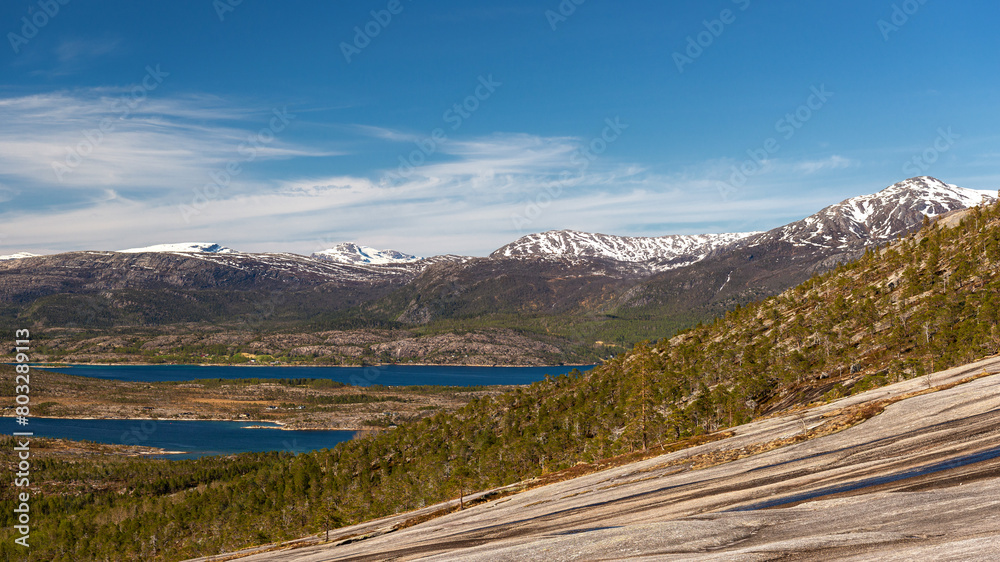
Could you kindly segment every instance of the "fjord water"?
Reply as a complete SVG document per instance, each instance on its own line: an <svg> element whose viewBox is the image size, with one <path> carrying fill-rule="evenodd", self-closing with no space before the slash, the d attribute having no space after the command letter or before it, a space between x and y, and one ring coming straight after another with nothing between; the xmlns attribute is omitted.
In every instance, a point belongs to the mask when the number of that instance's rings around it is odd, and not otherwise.
<svg viewBox="0 0 1000 562"><path fill-rule="evenodd" d="M357 367L232 366L164 365L71 365L51 369L70 375L134 382L183 381L214 379L281 379L304 378L326 379L357 386L381 385L386 386L410 386L421 385L454 386L521 385L543 380L546 375L558 376L577 368L581 371L589 370L594 366L507 367L430 366L424 365L394 365Z"/></svg>
<svg viewBox="0 0 1000 562"><path fill-rule="evenodd" d="M109 444L142 445L181 453L162 456L174 460L196 458L208 455L222 455L249 452L282 451L300 453L326 448L332 448L338 443L350 440L354 435L354 431L326 430L280 430L276 424L265 422L143 420L31 418L30 429L36 437L62 438L79 441L85 440Z"/></svg>
<svg viewBox="0 0 1000 562"><path fill-rule="evenodd" d="M321 430L279 430L277 425L265 422L81 419L31 418L31 429L36 436L91 441L110 444L133 444L184 452L163 456L170 459L182 459L247 452L282 451L297 453L332 447L354 437L353 431ZM288 379L305 378L326 379L358 386L380 385L389 386L435 385L442 386L519 385L543 380L546 375L556 376L571 371L572 366L536 367L388 366L352 367L226 366L172 365L70 365L50 369L66 374L112 380L142 382L172 382L214 379ZM594 366L581 366L580 371L590 370ZM248 425L270 429L248 429Z"/></svg>

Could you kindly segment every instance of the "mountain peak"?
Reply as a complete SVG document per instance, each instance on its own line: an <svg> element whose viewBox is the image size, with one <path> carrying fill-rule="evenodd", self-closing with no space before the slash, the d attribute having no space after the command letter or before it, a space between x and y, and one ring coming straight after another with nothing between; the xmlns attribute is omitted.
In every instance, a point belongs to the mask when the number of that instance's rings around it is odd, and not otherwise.
<svg viewBox="0 0 1000 562"><path fill-rule="evenodd" d="M408 263L419 261L421 258L394 250L381 250L349 242L340 244L330 249L314 253L310 257L338 263L353 264L365 264L378 265Z"/></svg>
<svg viewBox="0 0 1000 562"><path fill-rule="evenodd" d="M163 244L144 247L127 249L118 251L121 253L143 253L147 252L160 253L200 253L229 254L240 253L232 249L213 243L207 243L194 242L190 243L181 243Z"/></svg>
<svg viewBox="0 0 1000 562"><path fill-rule="evenodd" d="M964 188L953 184L948 184L936 178L929 176L919 176L907 179L892 185L873 195L879 197L908 196L920 196L930 201L939 200L951 200L950 202L959 201L966 207L976 206L982 203L984 199L991 201L997 198L997 192ZM941 213L933 213L934 209L930 209L932 215Z"/></svg>
<svg viewBox="0 0 1000 562"><path fill-rule="evenodd" d="M890 241L897 235L921 224L923 216L933 217L957 210L971 207L996 200L996 192L963 188L929 176L920 176L907 179L887 187L877 193L853 197L825 208L815 214L765 234L760 240L777 239L796 245L846 249L855 244L879 244Z"/></svg>

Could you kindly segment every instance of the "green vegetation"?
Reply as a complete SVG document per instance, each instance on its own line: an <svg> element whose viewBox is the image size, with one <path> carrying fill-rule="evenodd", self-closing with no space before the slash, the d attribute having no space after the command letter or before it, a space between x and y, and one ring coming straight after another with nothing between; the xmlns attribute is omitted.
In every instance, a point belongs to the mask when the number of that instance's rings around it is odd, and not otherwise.
<svg viewBox="0 0 1000 562"><path fill-rule="evenodd" d="M34 472L42 490L34 532L39 560L174 560L318 532L328 516L342 524L390 514L457 497L464 491L507 484L572 466L734 426L758 416L813 401L834 398L1000 352L1000 206L969 211L956 228L932 226L890 247L867 252L861 260L815 278L777 297L737 309L710 324L701 325L671 339L642 344L586 374L576 371L503 394L476 399L455 413L444 412L323 451L293 457L275 454L175 462L105 460L69 465L51 462ZM13 553L8 530L0 555ZM86 482L117 482L106 488L86 487ZM3 509L4 527L11 526L11 510ZM76 483L60 489L56 482Z"/></svg>

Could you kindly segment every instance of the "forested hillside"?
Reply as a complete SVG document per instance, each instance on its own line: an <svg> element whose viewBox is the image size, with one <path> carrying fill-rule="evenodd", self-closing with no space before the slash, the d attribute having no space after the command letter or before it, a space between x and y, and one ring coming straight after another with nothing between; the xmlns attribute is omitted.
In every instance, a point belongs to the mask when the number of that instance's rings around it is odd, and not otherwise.
<svg viewBox="0 0 1000 562"><path fill-rule="evenodd" d="M32 533L45 560L175 560L319 531L328 521L353 522L426 505L466 491L514 482L591 461L711 432L802 403L830 399L1000 352L1000 276L1000 206L953 214L886 248L869 250L860 260L815 278L776 297L738 309L708 325L701 325L671 339L640 345L590 372L553 378L501 396L474 401L456 413L444 413L325 451L294 457L279 455L197 462L129 461L149 468L132 471L117 470L111 460L78 465L71 470L52 463L33 475L40 481L89 482L120 478L115 489L87 489L79 496L71 485L43 487L47 496ZM10 510L5 510L4 526L10 526Z"/></svg>

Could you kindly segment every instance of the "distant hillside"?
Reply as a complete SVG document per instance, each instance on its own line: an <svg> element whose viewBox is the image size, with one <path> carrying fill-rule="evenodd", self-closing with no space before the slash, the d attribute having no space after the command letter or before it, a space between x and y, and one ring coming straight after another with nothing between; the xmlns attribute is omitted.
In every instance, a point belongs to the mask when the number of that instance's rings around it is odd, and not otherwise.
<svg viewBox="0 0 1000 562"><path fill-rule="evenodd" d="M243 341L231 332L250 330L282 334L287 345L270 346L277 355L300 361L459 361L468 355L489 363L586 362L610 356L642 340L671 335L735 308L776 294L920 227L924 216L938 216L994 198L993 194L950 185L930 177L918 177L830 206L806 218L762 233L648 237L626 237L570 231L553 231L525 236L482 259L449 255L425 258L348 243L311 255L241 253L214 243L167 244L118 252L77 252L45 256L9 256L0 262L0 326L77 330L81 338L141 332L147 335L115 347L121 351L145 346L161 332L190 333L208 328L227 332L226 341ZM345 356L335 347L316 346L302 354L301 335L336 330L365 330L373 328L409 331L407 335L426 338L418 345L398 344L400 338L375 344L381 351ZM124 360L177 360L201 349L154 348L151 356L113 357L81 340L53 350L53 359L71 350L78 357ZM530 347L545 347L544 353L485 352L481 341L512 330L518 334L506 342L531 341ZM210 353L232 357L249 350L229 344Z"/></svg>

